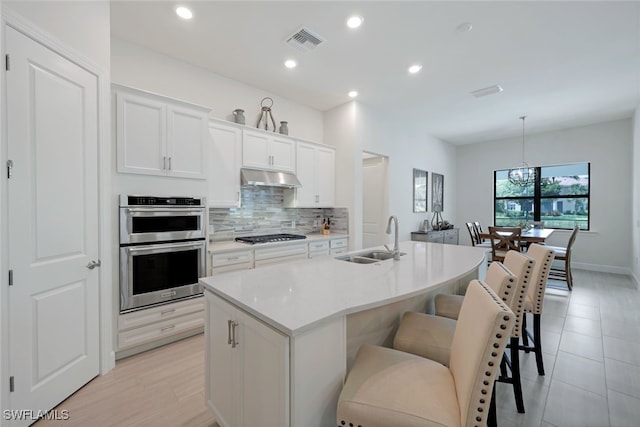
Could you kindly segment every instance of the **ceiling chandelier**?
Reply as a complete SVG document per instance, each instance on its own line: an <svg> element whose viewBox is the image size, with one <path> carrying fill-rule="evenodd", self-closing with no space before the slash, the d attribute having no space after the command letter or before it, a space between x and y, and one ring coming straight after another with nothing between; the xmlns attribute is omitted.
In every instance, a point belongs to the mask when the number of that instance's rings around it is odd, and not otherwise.
<svg viewBox="0 0 640 427"><path fill-rule="evenodd" d="M522 124L522 163L517 166L517 167L509 169L508 174L508 181L514 185L525 187L534 184L535 180L535 169L525 162L524 150L524 146L525 120L526 116L521 116Z"/></svg>

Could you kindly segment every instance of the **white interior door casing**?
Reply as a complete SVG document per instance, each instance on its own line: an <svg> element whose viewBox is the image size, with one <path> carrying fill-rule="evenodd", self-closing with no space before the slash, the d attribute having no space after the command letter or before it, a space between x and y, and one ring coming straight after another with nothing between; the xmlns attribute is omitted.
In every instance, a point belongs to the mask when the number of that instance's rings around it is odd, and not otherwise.
<svg viewBox="0 0 640 427"><path fill-rule="evenodd" d="M96 76L13 29L6 27L6 48L11 57L11 69L6 73L7 137L7 156L14 164L12 177L8 181L9 268L13 271L13 285L9 290L9 375L14 376L14 391L9 395L12 409L49 410L99 373L99 269L88 269L87 265L98 258L98 82ZM32 420L24 420L19 425L28 425Z"/></svg>

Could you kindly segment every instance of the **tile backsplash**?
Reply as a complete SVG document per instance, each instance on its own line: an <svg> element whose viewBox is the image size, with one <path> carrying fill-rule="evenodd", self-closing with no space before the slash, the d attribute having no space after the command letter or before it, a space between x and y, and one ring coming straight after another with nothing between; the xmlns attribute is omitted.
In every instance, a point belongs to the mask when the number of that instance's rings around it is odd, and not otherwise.
<svg viewBox="0 0 640 427"><path fill-rule="evenodd" d="M284 208L285 191L293 191L293 190L276 187L243 187L241 192L242 202L242 208L209 208L209 232L210 240L217 241L231 240L237 237L253 235L289 232L305 234L320 232L323 218L329 218L331 222L331 229L332 233L348 234L348 214L346 208Z"/></svg>

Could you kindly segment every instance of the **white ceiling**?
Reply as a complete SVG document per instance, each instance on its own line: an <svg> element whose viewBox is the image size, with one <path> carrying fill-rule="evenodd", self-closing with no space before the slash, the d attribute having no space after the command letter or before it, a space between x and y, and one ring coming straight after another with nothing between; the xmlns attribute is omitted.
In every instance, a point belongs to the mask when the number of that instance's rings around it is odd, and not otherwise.
<svg viewBox="0 0 640 427"><path fill-rule="evenodd" d="M640 101L640 2L589 1L547 2L499 1L494 2L378 1L341 2L337 1L205 1L183 2L195 12L192 21L182 21L174 13L177 1L112 1L111 6L112 35L205 68L222 75L324 111L349 101L347 92L355 88L359 93L358 101L389 115L396 114L423 122L430 134L456 144L465 144L520 135L523 128L518 116L527 115L526 128L529 133L565 128L631 116ZM300 53L283 42L303 25L327 40L310 53ZM496 84L504 88L503 93L476 99L469 92ZM355 12L366 19L359 30L349 30L345 24L346 18ZM419 75L409 75L406 68L413 63L421 63L424 67ZM294 70L284 69L283 61L294 57L300 65ZM455 29L466 21L473 25L472 31L463 34Z"/></svg>

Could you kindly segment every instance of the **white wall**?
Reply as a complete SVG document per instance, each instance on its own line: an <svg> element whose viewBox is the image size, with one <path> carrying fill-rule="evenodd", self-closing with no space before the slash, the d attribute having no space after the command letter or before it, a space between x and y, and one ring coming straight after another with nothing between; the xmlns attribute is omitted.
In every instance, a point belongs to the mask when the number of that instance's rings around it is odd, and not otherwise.
<svg viewBox="0 0 640 427"><path fill-rule="evenodd" d="M233 121L232 111L238 108L245 109L246 125L255 127L260 114L260 102L265 97L271 97L273 102L272 112L278 126L280 121L288 121L289 135L295 137L317 142L323 142L323 118L321 112L266 91L224 77L207 70L113 37L111 44L111 79L113 83L121 84L213 108L210 117Z"/></svg>
<svg viewBox="0 0 640 427"><path fill-rule="evenodd" d="M576 267L623 273L629 273L632 263L631 247L632 240L630 231L632 203L632 123L631 118L587 126L525 136L526 160L529 164L539 166L585 162L591 162L590 231L581 232L574 245L573 262ZM493 170L506 169L522 162L522 137L491 142L458 147L457 165L458 173L457 198L458 215L456 221L462 225L465 221L478 220L485 225L493 224ZM565 247L570 231L557 231L548 240L549 244ZM467 230L461 234L461 244L470 244Z"/></svg>
<svg viewBox="0 0 640 427"><path fill-rule="evenodd" d="M455 196L456 180L456 151L455 146L432 137L416 122L403 120L402 116L393 117L386 112L377 111L361 103L353 101L325 113L325 142L336 146L336 205L349 208L349 218L350 244L352 249L360 249L362 242L362 150L389 157L388 169L389 177L389 215L397 215L399 222L399 240L410 240L410 231L417 231L424 219L431 219L431 213L413 213L413 167L445 175L445 184L444 219L454 220L456 216L456 201ZM430 190L427 198L431 200Z"/></svg>
<svg viewBox="0 0 640 427"><path fill-rule="evenodd" d="M11 10L27 19L36 26L56 38L65 45L73 49L95 65L108 72L110 61L110 47L109 43L110 25L110 18L109 1L3 1L3 10Z"/></svg>
<svg viewBox="0 0 640 427"><path fill-rule="evenodd" d="M632 160L633 164L632 191L632 220L630 225L630 229L635 231L632 233L632 258L631 256L632 266L631 270L635 280L636 284L640 283L640 264L639 260L640 256L640 104L636 109L633 118L633 153Z"/></svg>

